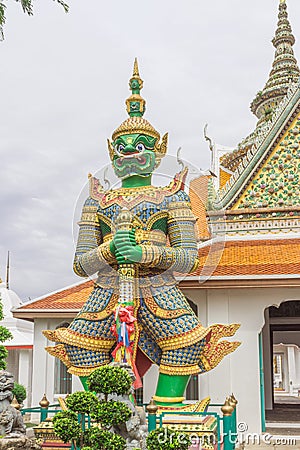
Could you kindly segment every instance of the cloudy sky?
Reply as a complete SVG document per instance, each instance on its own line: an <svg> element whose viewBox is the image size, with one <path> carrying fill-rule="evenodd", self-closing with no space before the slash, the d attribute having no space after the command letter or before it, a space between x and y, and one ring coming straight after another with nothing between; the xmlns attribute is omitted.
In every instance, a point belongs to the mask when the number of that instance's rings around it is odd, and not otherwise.
<svg viewBox="0 0 300 450"><path fill-rule="evenodd" d="M215 141L223 145L234 146L254 128L255 120L249 109L249 104L264 84L271 67L274 53L271 42L277 22L278 0L217 0L203 1L155 0L131 1L69 0L71 13L67 14L51 0L36 0L34 17L27 17L13 0L8 0L7 19L4 42L0 43L1 62L0 67L1 92L0 143L1 218L0 225L0 274L4 278L7 249L11 251L11 287L24 300L55 290L80 280L72 273L73 243L73 215L78 220L79 205L84 197L88 172L96 171L109 163L105 140L126 117L124 101L128 95L128 83L135 55L139 58L141 76L145 80L143 94L147 102L147 117L161 132L170 131L170 155L181 145L183 157L198 167L208 168L210 156L203 134L204 123L209 123L209 131ZM300 0L288 0L289 14L295 36L300 40ZM295 52L300 59L300 46L297 40Z"/></svg>

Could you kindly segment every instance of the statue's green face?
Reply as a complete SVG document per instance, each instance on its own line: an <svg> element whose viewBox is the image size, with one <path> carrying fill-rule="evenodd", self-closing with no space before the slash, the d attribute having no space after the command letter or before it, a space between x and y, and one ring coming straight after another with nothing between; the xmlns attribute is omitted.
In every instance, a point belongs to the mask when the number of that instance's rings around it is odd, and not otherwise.
<svg viewBox="0 0 300 450"><path fill-rule="evenodd" d="M144 177L149 176L154 171L156 163L156 157L154 149L155 148L156 138L151 137L143 134L128 134L117 138L113 143L115 154L114 158L112 162L114 170L118 178L124 179L134 175L138 175Z"/></svg>

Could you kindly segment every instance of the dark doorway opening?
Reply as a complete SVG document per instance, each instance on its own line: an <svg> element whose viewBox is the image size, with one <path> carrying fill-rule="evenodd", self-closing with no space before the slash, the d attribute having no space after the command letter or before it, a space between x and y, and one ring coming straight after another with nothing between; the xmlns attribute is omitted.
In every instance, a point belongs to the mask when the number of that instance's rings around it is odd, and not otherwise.
<svg viewBox="0 0 300 450"><path fill-rule="evenodd" d="M269 352L270 362L270 374L269 381L272 385L270 391L272 409L266 409L266 419L268 423L279 423L289 429L289 424L296 422L300 422L300 301L289 301L281 303L278 308L273 306L268 309L269 338L270 346ZM299 434L299 427L295 429Z"/></svg>

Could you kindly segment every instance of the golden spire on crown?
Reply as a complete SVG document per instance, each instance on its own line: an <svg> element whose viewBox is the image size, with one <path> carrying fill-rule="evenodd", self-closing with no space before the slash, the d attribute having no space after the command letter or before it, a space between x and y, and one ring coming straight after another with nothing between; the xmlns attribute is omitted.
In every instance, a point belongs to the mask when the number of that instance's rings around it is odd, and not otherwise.
<svg viewBox="0 0 300 450"><path fill-rule="evenodd" d="M133 74L129 81L129 86L132 93L130 97L126 101L127 111L130 117L142 117L145 111L145 104L146 104L145 100L141 97L140 92L143 87L143 81L140 76L139 71L137 58L135 58L134 63Z"/></svg>

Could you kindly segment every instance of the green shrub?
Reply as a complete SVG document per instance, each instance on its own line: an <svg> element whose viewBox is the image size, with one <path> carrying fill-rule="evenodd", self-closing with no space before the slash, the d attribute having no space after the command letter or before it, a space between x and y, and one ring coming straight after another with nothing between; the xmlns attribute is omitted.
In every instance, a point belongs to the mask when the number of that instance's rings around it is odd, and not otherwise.
<svg viewBox="0 0 300 450"><path fill-rule="evenodd" d="M125 403L117 401L107 401L108 394L113 393L120 395L125 394L130 391L132 380L130 376L126 370L118 367L105 366L93 372L89 379L89 388L95 392L100 393L105 395L105 401L100 401L94 392L76 392L70 395L66 399L66 403L68 410L57 413L53 418L54 430L64 443L71 442L73 446L82 450L122 450L126 448L126 440L121 436L108 431L112 426L116 426L126 422L131 417L132 413L130 409ZM88 430L85 431L85 415L87 414L101 426L101 428L93 426Z"/></svg>
<svg viewBox="0 0 300 450"><path fill-rule="evenodd" d="M0 325L0 336L1 342L3 342L7 340L12 339L13 335L12 334L8 329L9 328L3 327L5 326Z"/></svg>
<svg viewBox="0 0 300 450"><path fill-rule="evenodd" d="M55 432L60 438L64 443L66 443L74 441L78 441L81 435L81 427L79 423L74 418L65 416L66 417L61 417L53 422L54 426L54 430Z"/></svg>
<svg viewBox="0 0 300 450"><path fill-rule="evenodd" d="M124 438L118 435L112 433L106 430L100 430L99 428L93 427L85 433L85 444L86 444L94 449L101 450L124 450L126 447L126 442Z"/></svg>
<svg viewBox="0 0 300 450"><path fill-rule="evenodd" d="M18 383L14 382L14 387L12 391L13 394L16 398L19 404L22 404L26 398L27 396L26 388L22 385Z"/></svg>
<svg viewBox="0 0 300 450"><path fill-rule="evenodd" d="M69 410L65 411L61 411L55 414L55 415L52 420L53 424L58 420L65 418L68 418L73 420L77 422L77 414Z"/></svg>
<svg viewBox="0 0 300 450"><path fill-rule="evenodd" d="M146 442L148 450L188 450L190 444L188 435L184 432L174 431L167 428L158 428L158 429L151 431L147 437Z"/></svg>
<svg viewBox="0 0 300 450"><path fill-rule="evenodd" d="M74 393L69 395L66 399L66 403L69 409L74 412L81 414L88 414L96 408L98 407L99 401L95 395L91 392L76 392Z"/></svg>
<svg viewBox="0 0 300 450"><path fill-rule="evenodd" d="M131 417L132 413L129 407L125 403L118 401L110 401L106 402L99 402L97 408L91 413L91 417L98 423L100 423L103 428L109 428L112 426L117 426L121 424L126 422Z"/></svg>
<svg viewBox="0 0 300 450"><path fill-rule="evenodd" d="M132 384L132 380L130 376L126 370L120 367L104 366L97 369L89 376L88 381L89 386L90 390L95 392L98 394L103 394L107 397L108 394L112 394L123 395L129 393Z"/></svg>

